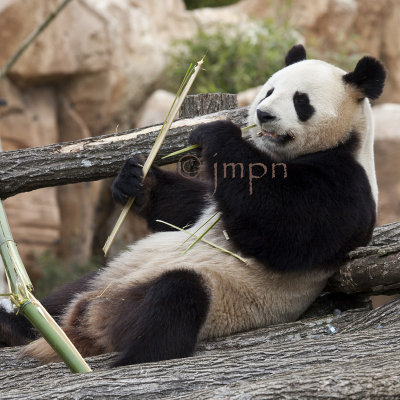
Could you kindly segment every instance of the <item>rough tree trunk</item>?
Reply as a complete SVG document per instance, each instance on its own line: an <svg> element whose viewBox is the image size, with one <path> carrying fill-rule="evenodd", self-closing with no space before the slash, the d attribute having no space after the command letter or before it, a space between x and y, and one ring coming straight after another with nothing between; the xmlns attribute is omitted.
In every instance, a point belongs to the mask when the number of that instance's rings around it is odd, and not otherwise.
<svg viewBox="0 0 400 400"><path fill-rule="evenodd" d="M34 361L16 359L16 349L0 349L0 360L2 371L0 378L0 398L6 400L17 399L54 399L65 398L84 399L129 398L152 399L248 399L252 398L269 399L329 399L338 398L361 399L400 399L400 381L397 376L400 365L399 319L400 299L381 308L370 311L349 311L340 315L303 320L292 323L273 326L200 344L195 356L185 359L123 367L111 371L108 367L113 355L98 356L88 360L94 372L90 374L72 375L62 363L39 367Z"/></svg>
<svg viewBox="0 0 400 400"><path fill-rule="evenodd" d="M349 254L348 259L333 278L330 279L328 289L334 291L338 291L346 293L367 293L371 295L397 293L399 293L400 285L400 223L391 223L375 229L373 239L369 246L356 249Z"/></svg>
<svg viewBox="0 0 400 400"><path fill-rule="evenodd" d="M126 159L136 154L149 153L160 130L162 125L156 125L148 128L138 129L70 142L57 144L35 148L0 153L0 198L4 199L17 193L29 191L43 187L53 186L79 182L97 180L116 175ZM179 157L161 160L161 157L172 152L188 146L188 139L190 132L200 124L228 118L242 127L246 125L247 113L247 108L224 111L191 119L185 119L174 122L168 134L168 138L161 148L156 164L160 165L175 162Z"/></svg>
<svg viewBox="0 0 400 400"><path fill-rule="evenodd" d="M192 95L188 95L185 99L180 109L179 114L179 118L191 118L199 116L213 113L218 112L224 110L232 110L238 108L237 94L217 93L204 93L202 94Z"/></svg>

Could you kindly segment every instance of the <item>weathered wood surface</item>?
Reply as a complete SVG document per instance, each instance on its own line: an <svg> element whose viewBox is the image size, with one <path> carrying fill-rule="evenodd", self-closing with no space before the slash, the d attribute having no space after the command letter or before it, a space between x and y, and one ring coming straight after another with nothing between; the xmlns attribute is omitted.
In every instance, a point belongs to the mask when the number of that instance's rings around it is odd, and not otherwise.
<svg viewBox="0 0 400 400"><path fill-rule="evenodd" d="M339 272L330 280L328 289L349 293L387 294L400 292L400 223L391 223L375 229L373 239L369 246L356 249L349 254L349 260L341 267Z"/></svg>
<svg viewBox="0 0 400 400"><path fill-rule="evenodd" d="M0 398L5 400L12 399L58 399L62 398L85 399L125 398L156 399L248 399L252 398L273 399L331 399L335 398L366 399L377 398L400 399L400 336L400 299L387 305L372 311L354 310L335 316L304 320L243 333L201 344L195 356L185 359L108 369L108 365L113 356L105 355L88 359L95 372L88 374L73 375L61 363L48 366L39 366L33 361L21 361L16 359L16 349L0 349Z"/></svg>
<svg viewBox="0 0 400 400"><path fill-rule="evenodd" d="M179 112L179 118L191 118L216 112L223 110L230 110L238 108L237 94L217 93L201 93L203 94L188 95L184 100Z"/></svg>
<svg viewBox="0 0 400 400"><path fill-rule="evenodd" d="M21 150L4 152L0 154L0 198L4 199L21 192L25 192L44 187L96 180L116 175L126 159L134 155L149 153L160 130L161 124L142 129L137 129L69 142ZM156 160L156 164L160 165L177 161L180 157L161 160L161 157L170 153L188 146L188 139L190 132L200 124L228 118L242 127L247 125L247 108L222 111L216 113L189 119L184 119L174 122L168 134L168 139L163 145Z"/></svg>

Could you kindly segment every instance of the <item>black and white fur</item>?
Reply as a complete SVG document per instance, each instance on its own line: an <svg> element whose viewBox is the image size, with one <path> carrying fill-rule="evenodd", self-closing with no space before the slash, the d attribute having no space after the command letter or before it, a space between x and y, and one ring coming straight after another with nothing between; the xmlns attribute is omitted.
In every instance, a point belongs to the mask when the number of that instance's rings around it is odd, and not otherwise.
<svg viewBox="0 0 400 400"><path fill-rule="evenodd" d="M369 99L377 98L383 89L385 73L381 64L373 58L363 57L353 72L347 73L325 62L305 59L305 49L296 45L286 56L287 66L273 75L262 88L250 109L249 122L258 125L251 132L253 143L242 140L240 128L228 121L219 121L201 126L191 133L190 141L201 145L203 165L211 183L206 183L154 168L141 186L142 173L139 158L127 162L113 184L113 197L123 204L129 196L137 196L135 211L144 216L155 233L132 245L104 269L80 281L44 302L60 320L68 335L85 356L114 351L121 352L115 366L183 357L192 354L198 341L277 323L295 320L302 314L321 291L344 257L352 248L368 244L375 222L377 191L373 157L373 131ZM247 263L201 242L184 255L186 234L156 222L158 218L201 235L203 225L218 210L223 217L204 238L245 258ZM8 332L16 345L34 336L27 323L11 321L15 316L3 312L0 316L0 343ZM25 353L45 361L56 359L55 354L42 338L27 346ZM240 163L234 176L223 177L232 167L223 169L224 164ZM216 170L218 185L212 196ZM248 188L252 172L252 195ZM61 299L66 299L65 304L54 304ZM270 175L274 163L276 176Z"/></svg>

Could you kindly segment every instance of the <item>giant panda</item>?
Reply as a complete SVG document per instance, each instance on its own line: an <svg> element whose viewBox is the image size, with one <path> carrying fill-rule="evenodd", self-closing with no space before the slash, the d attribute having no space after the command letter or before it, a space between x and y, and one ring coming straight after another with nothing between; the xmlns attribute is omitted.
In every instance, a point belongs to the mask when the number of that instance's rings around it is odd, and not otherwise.
<svg viewBox="0 0 400 400"><path fill-rule="evenodd" d="M209 181L199 181L153 167L142 184L141 160L136 157L127 161L112 186L113 197L122 204L131 196L137 197L133 211L145 217L154 233L130 246L103 269L83 278L44 300L44 305L61 321L61 325L83 356L119 351L115 366L177 358L191 355L199 341L297 319L316 298L348 252L369 242L376 219L377 187L374 167L372 114L369 100L378 98L384 87L385 71L380 62L370 57L361 58L353 71L348 73L326 62L306 59L305 47L297 44L285 57L286 66L271 76L257 95L249 110L249 124L257 126L250 131L251 140L244 140L239 127L226 119L202 125L191 133L190 142L201 146L203 167ZM31 340L35 335L25 322L14 315L3 312L0 316L0 342L19 344ZM57 356L42 338L25 346L24 354L46 362L56 360ZM226 253L201 241L184 254L189 232L201 234L217 214L222 217L203 238L234 254ZM177 230L158 221L163 220L186 231Z"/></svg>

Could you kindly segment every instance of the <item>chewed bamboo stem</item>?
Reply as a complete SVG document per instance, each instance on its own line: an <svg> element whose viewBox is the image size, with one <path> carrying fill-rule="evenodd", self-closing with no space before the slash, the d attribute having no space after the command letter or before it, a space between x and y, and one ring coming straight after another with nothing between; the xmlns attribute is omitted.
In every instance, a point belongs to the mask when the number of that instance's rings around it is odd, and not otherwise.
<svg viewBox="0 0 400 400"><path fill-rule="evenodd" d="M204 58L204 56L194 68L190 66L179 89L158 136L143 167L143 180L146 177L163 142L180 107L202 66ZM130 198L123 208L123 209L116 223L103 248L104 255L107 255L109 250L117 235L134 201L134 198Z"/></svg>

